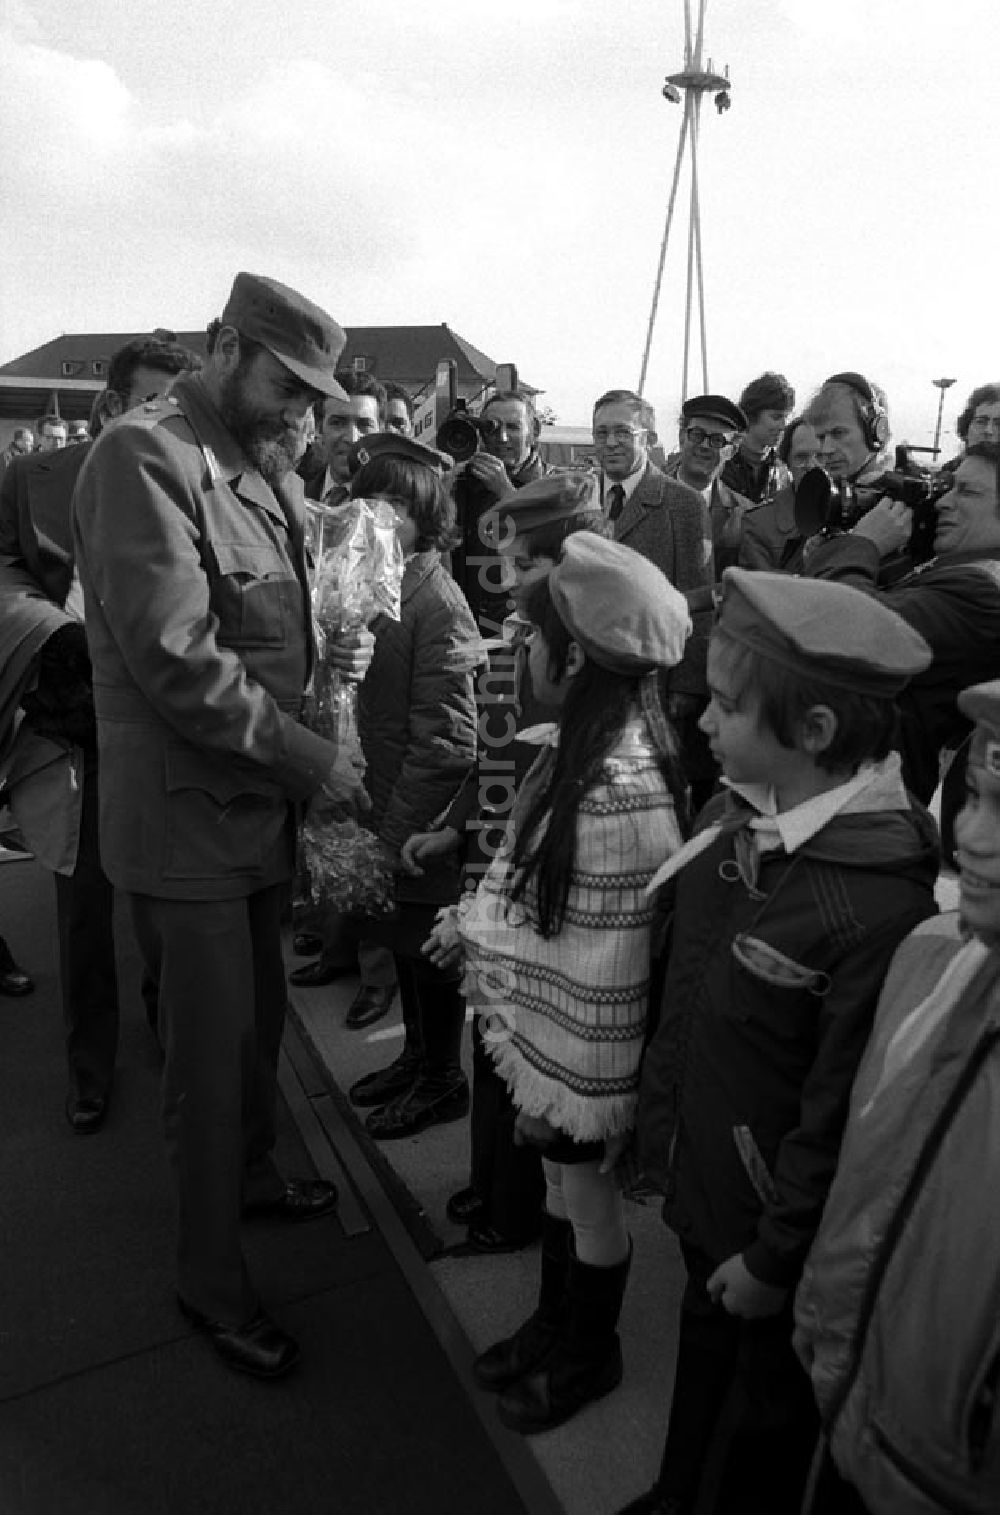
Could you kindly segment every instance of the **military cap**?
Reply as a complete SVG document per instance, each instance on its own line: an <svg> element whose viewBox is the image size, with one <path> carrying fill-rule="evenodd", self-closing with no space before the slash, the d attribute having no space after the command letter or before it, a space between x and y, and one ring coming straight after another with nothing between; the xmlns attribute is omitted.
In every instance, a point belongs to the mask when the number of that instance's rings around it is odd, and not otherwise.
<svg viewBox="0 0 1000 1515"><path fill-rule="evenodd" d="M327 396L344 400L349 397L334 377L337 362L346 342L346 333L332 317L298 293L274 280L240 271L236 277L221 319L222 325L234 327L248 339L259 342L292 373L306 384Z"/></svg>
<svg viewBox="0 0 1000 1515"><path fill-rule="evenodd" d="M498 504L483 516L480 527L487 542L493 545L509 544L515 535L522 534L580 515L592 514L595 527L603 519L599 498L597 476L584 469L546 475L524 486Z"/></svg>
<svg viewBox="0 0 1000 1515"><path fill-rule="evenodd" d="M740 407L724 396L712 394L707 394L690 398L684 402L681 409L682 418L686 421L690 421L697 417L711 417L724 421L731 429L741 432L746 431L748 424L747 417Z"/></svg>
<svg viewBox="0 0 1000 1515"><path fill-rule="evenodd" d="M718 630L795 674L810 676L829 685L862 694L890 697L931 664L933 653L921 635L879 599L842 583L733 567L724 571Z"/></svg>
<svg viewBox="0 0 1000 1515"><path fill-rule="evenodd" d="M680 660L692 625L686 601L657 566L631 548L586 530L568 536L548 582L552 603L563 624L593 662L612 671L628 675L642 674L658 667L674 667Z"/></svg>
<svg viewBox="0 0 1000 1515"><path fill-rule="evenodd" d="M1000 679L968 687L958 694L957 701L960 710L977 724L973 735L970 761L983 767L993 776L1000 777Z"/></svg>
<svg viewBox="0 0 1000 1515"><path fill-rule="evenodd" d="M391 431L385 431L364 436L354 443L348 455L348 468L352 474L369 462L381 457L394 457L421 464L442 473L453 468L453 460L451 456L416 440Z"/></svg>

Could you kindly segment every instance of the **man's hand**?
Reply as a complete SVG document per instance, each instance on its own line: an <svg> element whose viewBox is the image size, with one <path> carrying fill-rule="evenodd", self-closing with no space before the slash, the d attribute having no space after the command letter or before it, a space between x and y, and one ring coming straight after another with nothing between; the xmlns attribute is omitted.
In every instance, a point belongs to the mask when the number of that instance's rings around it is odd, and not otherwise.
<svg viewBox="0 0 1000 1515"><path fill-rule="evenodd" d="M415 833L406 840L401 849L400 857L403 871L412 876L419 877L424 875L426 865L458 849L461 839L460 833L456 829L449 827L443 827L436 831Z"/></svg>
<svg viewBox="0 0 1000 1515"><path fill-rule="evenodd" d="M460 964L464 956L464 947L458 927L458 914L456 906L447 906L438 911L434 927L421 948L422 955L426 956L433 965L439 968L450 968Z"/></svg>
<svg viewBox="0 0 1000 1515"><path fill-rule="evenodd" d="M561 1133L543 1117L531 1116L520 1110L516 1116L514 1128L514 1143L518 1146L528 1145L538 1147L543 1150L553 1142Z"/></svg>
<svg viewBox="0 0 1000 1515"><path fill-rule="evenodd" d="M375 647L375 637L366 627L346 629L335 637L329 636L325 652L325 657L330 666L348 680L360 683L364 678L373 658Z"/></svg>
<svg viewBox="0 0 1000 1515"><path fill-rule="evenodd" d="M515 493L503 463L491 454L478 451L467 464L468 473L473 477L498 500L505 498Z"/></svg>
<svg viewBox="0 0 1000 1515"><path fill-rule="evenodd" d="M883 496L872 509L862 516L852 529L852 535L867 539L875 545L881 559L903 550L908 544L912 528L913 512L908 506L887 496Z"/></svg>
<svg viewBox="0 0 1000 1515"><path fill-rule="evenodd" d="M714 1303L721 1304L728 1313L747 1319L756 1319L778 1314L785 1301L788 1290L767 1285L756 1279L746 1267L741 1255L737 1254L724 1261L707 1280L707 1292Z"/></svg>

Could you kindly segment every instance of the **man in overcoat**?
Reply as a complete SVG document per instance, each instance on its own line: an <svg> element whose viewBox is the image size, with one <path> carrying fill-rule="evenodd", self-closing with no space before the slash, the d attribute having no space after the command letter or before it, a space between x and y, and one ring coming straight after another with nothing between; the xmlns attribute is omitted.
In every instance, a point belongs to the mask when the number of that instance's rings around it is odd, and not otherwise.
<svg viewBox="0 0 1000 1515"><path fill-rule="evenodd" d="M286 1005L279 917L293 866L296 807L322 791L332 801L351 801L359 792L358 772L299 718L312 658L301 481L293 470L305 446L308 410L322 396L344 396L333 376L345 333L324 311L277 282L241 272L237 277L201 373L178 380L169 402L142 407L107 429L89 453L74 496L74 542L84 596L98 726L101 854L109 878L128 895L145 967L159 985L160 1028L164 1044L163 1115L167 1146L179 1190L178 1303L228 1366L272 1378L294 1365L298 1346L264 1311L244 1264L240 1226L247 1213L300 1221L329 1211L337 1200L332 1184L284 1179L273 1162L277 1063Z"/></svg>

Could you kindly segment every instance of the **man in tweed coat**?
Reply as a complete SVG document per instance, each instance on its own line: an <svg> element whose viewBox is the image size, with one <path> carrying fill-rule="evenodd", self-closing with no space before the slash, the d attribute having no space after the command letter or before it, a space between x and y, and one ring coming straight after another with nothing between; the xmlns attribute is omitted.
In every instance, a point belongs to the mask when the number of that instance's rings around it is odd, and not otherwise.
<svg viewBox="0 0 1000 1515"><path fill-rule="evenodd" d="M681 593L708 589L714 581L711 527L707 504L700 494L686 485L668 477L650 460L649 449L657 441L653 406L630 390L609 390L594 403L593 436L603 476L603 506L616 538L652 561ZM666 675L667 710L680 742L682 762L697 806L707 798L714 784L714 769L696 725L707 702L706 659L713 612L707 609L692 613L693 628L682 661Z"/></svg>

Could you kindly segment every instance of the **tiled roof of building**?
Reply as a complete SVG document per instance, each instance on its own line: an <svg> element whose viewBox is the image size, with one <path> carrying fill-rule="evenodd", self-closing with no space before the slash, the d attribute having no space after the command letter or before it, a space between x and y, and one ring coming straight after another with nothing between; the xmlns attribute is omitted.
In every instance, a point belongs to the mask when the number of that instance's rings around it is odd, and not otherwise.
<svg viewBox="0 0 1000 1515"><path fill-rule="evenodd" d="M450 360L456 364L456 379L459 385L490 384L496 376L496 362L443 324L436 326L372 326L347 328L347 343L339 366L353 368L356 359L367 359L366 369L377 377L390 378L414 390L433 382L438 362ZM51 380L70 379L105 380L108 360L119 348L143 333L66 333L0 366L0 376ZM177 332L177 340L202 355L205 351L205 331Z"/></svg>

